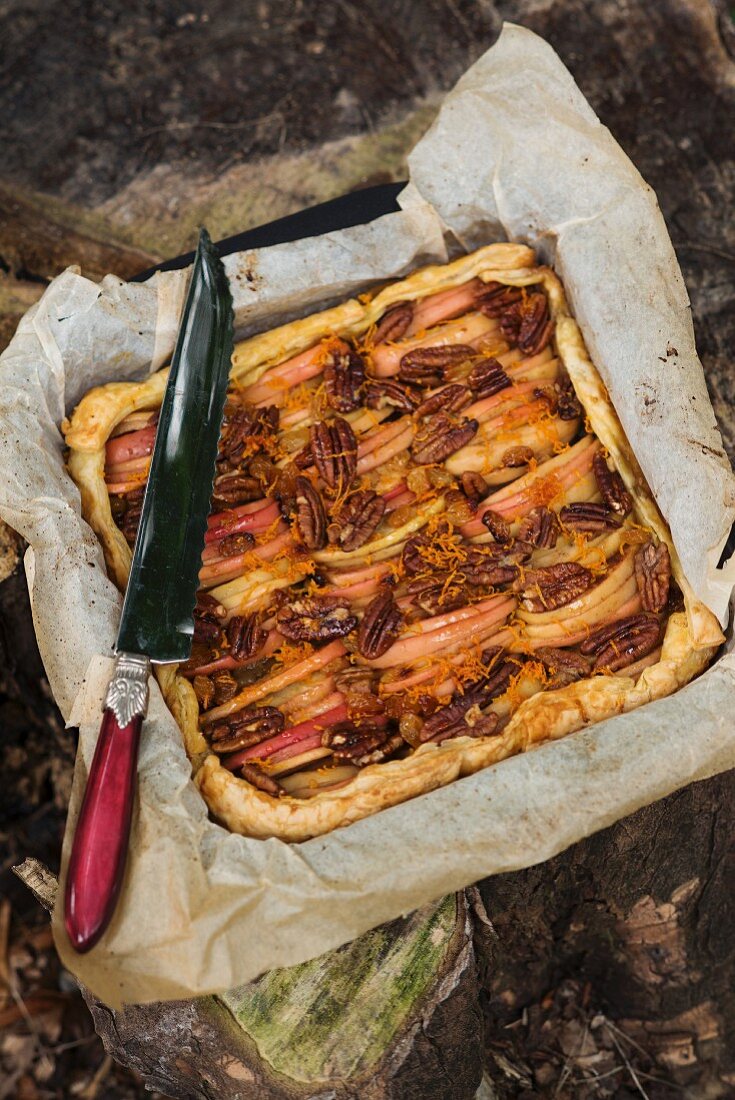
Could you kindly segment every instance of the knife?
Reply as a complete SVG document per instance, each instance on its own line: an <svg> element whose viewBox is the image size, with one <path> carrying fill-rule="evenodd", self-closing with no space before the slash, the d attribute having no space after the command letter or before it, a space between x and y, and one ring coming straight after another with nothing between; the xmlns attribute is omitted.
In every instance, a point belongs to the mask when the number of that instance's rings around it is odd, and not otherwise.
<svg viewBox="0 0 735 1100"><path fill-rule="evenodd" d="M100 938L112 917L122 885L133 809L140 733L148 702L148 679L152 663L181 662L189 657L193 639L195 602L233 346L232 298L224 268L206 231L202 228L161 411L117 639L114 672L105 697L101 727L76 827L65 887L65 925L72 945L79 953L89 950Z"/></svg>

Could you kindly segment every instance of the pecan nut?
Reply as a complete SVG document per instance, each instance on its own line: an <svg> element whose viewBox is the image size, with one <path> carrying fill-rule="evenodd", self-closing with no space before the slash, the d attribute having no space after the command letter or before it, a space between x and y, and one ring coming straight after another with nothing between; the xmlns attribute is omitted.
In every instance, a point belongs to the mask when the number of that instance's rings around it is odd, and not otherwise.
<svg viewBox="0 0 735 1100"><path fill-rule="evenodd" d="M469 345L457 344L453 345L441 345L417 348L404 354L401 359L398 376L402 381L427 386L435 386L444 382L444 373L447 368L464 362L476 356L475 350Z"/></svg>
<svg viewBox="0 0 735 1100"><path fill-rule="evenodd" d="M194 621L194 632L193 637L194 641L216 643L221 639L221 624L226 615L226 610L214 597L207 593L200 592L197 597L197 603L193 613Z"/></svg>
<svg viewBox="0 0 735 1100"><path fill-rule="evenodd" d="M242 778L259 790L273 797L280 797L285 793L280 784L272 777L267 775L261 768L254 764L247 763L241 766L240 773Z"/></svg>
<svg viewBox="0 0 735 1100"><path fill-rule="evenodd" d="M546 296L542 293L529 293L525 298L515 302L502 313L500 323L502 335L526 356L536 355L549 342L553 325Z"/></svg>
<svg viewBox="0 0 735 1100"><path fill-rule="evenodd" d="M658 618L651 613L641 613L607 624L591 634L580 646L580 651L586 655L593 655L595 659L593 670L612 673L635 662L651 653L657 646L660 640L661 628Z"/></svg>
<svg viewBox="0 0 735 1100"><path fill-rule="evenodd" d="M461 585L448 582L441 578L416 578L407 585L407 594L413 597L411 603L428 614L434 615L461 607L468 603L469 597L467 590Z"/></svg>
<svg viewBox="0 0 735 1100"><path fill-rule="evenodd" d="M467 583L474 587L488 586L496 588L516 581L519 576L519 564L530 556L532 548L523 544L516 544L506 547L497 543L469 548L466 560L461 567L461 573Z"/></svg>
<svg viewBox="0 0 735 1100"><path fill-rule="evenodd" d="M510 286L496 282L488 282L479 289L475 298L476 308L488 317L497 317L506 311L509 306L521 300L523 293L522 287Z"/></svg>
<svg viewBox="0 0 735 1100"><path fill-rule="evenodd" d="M551 675L549 687L562 687L589 676L591 672L592 662L590 658L573 649L546 647L541 647L534 651L534 656L540 659Z"/></svg>
<svg viewBox="0 0 735 1100"><path fill-rule="evenodd" d="M477 401L494 395L512 385L511 379L503 368L499 361L493 357L488 357L475 365L470 372L466 380Z"/></svg>
<svg viewBox="0 0 735 1100"><path fill-rule="evenodd" d="M310 434L312 454L318 471L325 484L332 490L346 491L355 476L357 464L357 442L351 425L340 416L330 422L321 421L311 427Z"/></svg>
<svg viewBox="0 0 735 1100"><path fill-rule="evenodd" d="M256 612L241 616L233 616L227 625L226 632L232 657L239 661L249 660L255 657L265 643L268 635L266 630L261 626L259 617Z"/></svg>
<svg viewBox="0 0 735 1100"><path fill-rule="evenodd" d="M145 485L133 490L124 496L124 512L121 524L121 530L127 542L132 546L134 545L141 516L145 489Z"/></svg>
<svg viewBox="0 0 735 1100"><path fill-rule="evenodd" d="M505 546L510 544L512 538L509 524L500 513L496 512L491 509L487 509L481 517L481 521L492 535L496 542Z"/></svg>
<svg viewBox="0 0 735 1100"><path fill-rule="evenodd" d="M254 746L262 741L279 733L283 730L285 723L284 714L277 708L270 705L243 710L230 716L224 721L213 726L210 735L213 750L222 755Z"/></svg>
<svg viewBox="0 0 735 1100"><path fill-rule="evenodd" d="M358 490L347 498L329 531L330 541L335 542L345 551L352 551L364 545L373 535L385 514L386 502L382 496L371 490Z"/></svg>
<svg viewBox="0 0 735 1100"><path fill-rule="evenodd" d="M357 408L360 403L360 393L365 380L365 365L361 355L344 345L344 350L340 349L332 352L324 368L324 379L328 405L339 412L348 412Z"/></svg>
<svg viewBox="0 0 735 1100"><path fill-rule="evenodd" d="M307 547L312 550L321 549L326 545L327 537L327 517L324 504L319 494L308 478L300 476L296 478L296 524L299 535Z"/></svg>
<svg viewBox="0 0 735 1100"><path fill-rule="evenodd" d="M560 525L556 513L544 506L533 508L524 518L518 530L518 539L528 542L537 548L552 548L556 545L560 532Z"/></svg>
<svg viewBox="0 0 735 1100"><path fill-rule="evenodd" d="M370 379L365 386L365 403L368 408L379 410L388 407L411 413L417 407L421 400L420 393L415 387L389 379L379 381Z"/></svg>
<svg viewBox="0 0 735 1100"><path fill-rule="evenodd" d="M480 715L479 708L488 706L493 699L502 694L508 689L511 678L520 670L515 660L505 660L490 671L487 677L467 687L462 695L456 695L450 703L440 708L427 718L419 735L421 741L442 740L457 736L485 736L494 731L498 721L498 716L491 712L486 715Z"/></svg>
<svg viewBox="0 0 735 1100"><path fill-rule="evenodd" d="M471 441L477 433L479 425L477 420L464 418L459 424L444 413L438 413L427 422L416 435L411 446L411 453L416 462L422 464L433 464L441 462Z"/></svg>
<svg viewBox="0 0 735 1100"><path fill-rule="evenodd" d="M566 375L556 381L554 387L556 398L556 412L561 420L568 421L580 417L582 413L582 407L576 395L570 378Z"/></svg>
<svg viewBox="0 0 735 1100"><path fill-rule="evenodd" d="M292 640L314 642L327 641L346 636L357 624L357 618L350 613L347 603L336 598L327 596L322 597L314 596L296 600L280 609L277 614L277 627L281 634Z"/></svg>
<svg viewBox="0 0 735 1100"><path fill-rule="evenodd" d="M385 312L378 322L372 340L373 346L386 342L394 342L399 340L404 336L412 321L414 312L414 306L412 302L405 301L397 303Z"/></svg>
<svg viewBox="0 0 735 1100"><path fill-rule="evenodd" d="M644 610L648 612L661 612L668 602L671 579L671 565L668 547L663 541L657 544L648 541L637 553L634 560L634 568L637 585Z"/></svg>
<svg viewBox="0 0 735 1100"><path fill-rule="evenodd" d="M365 725L358 726L354 723L347 721L333 726L322 735L322 744L332 749L335 762L351 763L359 767L380 762L399 749L404 747L405 743L399 734L393 734L384 728L371 728Z"/></svg>
<svg viewBox="0 0 735 1100"><path fill-rule="evenodd" d="M263 495L263 488L260 482L254 477L249 476L238 471L218 475L214 482L212 501L213 506L217 509L232 507L260 499Z"/></svg>
<svg viewBox="0 0 735 1100"><path fill-rule="evenodd" d="M488 493L488 486L485 480L479 473L472 471L462 473L460 480L461 488L471 505L476 509Z"/></svg>
<svg viewBox="0 0 735 1100"><path fill-rule="evenodd" d="M600 492L606 505L614 512L624 517L633 509L633 501L624 484L621 476L617 470L610 470L602 454L598 452L593 459L593 469Z"/></svg>
<svg viewBox="0 0 735 1100"><path fill-rule="evenodd" d="M279 419L279 409L275 406L256 408L243 404L236 404L230 400L225 415L220 436L218 452L219 458L229 464L238 464L248 452L252 453L253 447L259 445L263 440L273 436L278 429Z"/></svg>
<svg viewBox="0 0 735 1100"><path fill-rule="evenodd" d="M421 418L433 415L441 411L452 414L460 412L472 402L472 393L467 387L459 383L453 383L437 391L429 396L420 404L416 410L417 417Z"/></svg>
<svg viewBox="0 0 735 1100"><path fill-rule="evenodd" d="M390 591L384 590L374 597L367 607L357 633L357 649L364 658L371 660L380 657L388 650L399 633L402 623L402 617Z"/></svg>
<svg viewBox="0 0 735 1100"><path fill-rule="evenodd" d="M594 577L590 570L576 562L562 562L532 570L528 570L520 583L523 605L526 610L537 613L554 610L571 602L593 585Z"/></svg>
<svg viewBox="0 0 735 1100"><path fill-rule="evenodd" d="M560 510L559 518L563 526L575 532L595 535L620 527L622 521L605 504L588 502L576 502L565 506Z"/></svg>

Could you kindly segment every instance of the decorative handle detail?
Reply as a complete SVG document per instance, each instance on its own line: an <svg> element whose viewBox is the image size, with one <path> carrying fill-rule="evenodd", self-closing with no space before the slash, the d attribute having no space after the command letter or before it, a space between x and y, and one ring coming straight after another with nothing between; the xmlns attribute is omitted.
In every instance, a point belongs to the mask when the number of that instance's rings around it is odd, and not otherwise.
<svg viewBox="0 0 735 1100"><path fill-rule="evenodd" d="M114 675L107 692L101 727L75 832L65 889L65 925L73 947L80 953L89 950L100 938L112 917L120 891L125 867L134 800L139 736L148 701L147 679L150 667L148 658L121 653L117 658Z"/></svg>

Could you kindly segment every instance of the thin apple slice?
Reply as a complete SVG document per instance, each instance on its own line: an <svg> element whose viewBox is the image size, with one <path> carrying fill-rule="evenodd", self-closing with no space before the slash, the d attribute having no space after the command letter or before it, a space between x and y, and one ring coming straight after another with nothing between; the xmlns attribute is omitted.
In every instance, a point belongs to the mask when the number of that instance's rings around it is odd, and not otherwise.
<svg viewBox="0 0 735 1100"><path fill-rule="evenodd" d="M441 323L454 319L475 309L476 296L483 288L482 280L475 278L464 284L418 299L414 304L413 316L404 336L409 337L422 333Z"/></svg>
<svg viewBox="0 0 735 1100"><path fill-rule="evenodd" d="M394 343L381 344L371 350L370 355L374 373L379 377L388 377L398 373L402 357L409 352L418 348L444 346L452 344L473 344L478 340L487 338L499 332L499 323L486 317L482 313L471 312L458 319L436 327L429 332Z"/></svg>

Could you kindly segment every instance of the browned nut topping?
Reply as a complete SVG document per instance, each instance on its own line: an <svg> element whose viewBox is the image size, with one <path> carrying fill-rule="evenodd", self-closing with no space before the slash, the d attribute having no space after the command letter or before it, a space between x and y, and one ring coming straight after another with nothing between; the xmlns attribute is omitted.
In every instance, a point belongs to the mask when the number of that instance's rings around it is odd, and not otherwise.
<svg viewBox="0 0 735 1100"><path fill-rule="evenodd" d="M504 453L501 460L501 466L508 468L518 468L529 464L534 459L534 452L530 447L524 446L517 446L508 449Z"/></svg>
<svg viewBox="0 0 735 1100"><path fill-rule="evenodd" d="M474 365L467 378L467 384L473 392L475 399L480 400L491 396L511 386L511 380L497 359L489 357Z"/></svg>
<svg viewBox="0 0 735 1100"><path fill-rule="evenodd" d="M214 701L214 685L210 677L203 675L196 675L192 681L192 685L201 709L206 710L211 706Z"/></svg>
<svg viewBox="0 0 735 1100"><path fill-rule="evenodd" d="M197 602L193 613L194 621L194 641L199 642L205 641L212 643L218 641L221 636L221 623L226 615L226 610L214 597L207 593L200 592L197 597Z"/></svg>
<svg viewBox="0 0 735 1100"><path fill-rule="evenodd" d="M411 446L411 451L415 461L422 464L439 463L466 445L476 435L479 425L477 420L465 418L458 424L443 412L432 417L417 433Z"/></svg>
<svg viewBox="0 0 735 1100"><path fill-rule="evenodd" d="M512 676L518 672L519 666L515 661L510 660L502 662L490 671L486 678L465 689L464 694L455 696L450 703L439 709L426 719L420 734L421 741L439 741L458 736L486 736L493 733L498 723L498 716L492 712L486 715L480 714L480 708L485 707L495 698L507 690Z"/></svg>
<svg viewBox="0 0 735 1100"><path fill-rule="evenodd" d="M658 618L651 614L638 614L607 624L591 634L580 646L580 651L584 654L595 656L594 671L599 671L612 673L635 662L651 653L659 643L661 630Z"/></svg>
<svg viewBox="0 0 735 1100"><path fill-rule="evenodd" d="M254 477L236 471L217 476L214 482L212 502L215 508L222 509L257 500L263 496L263 488L260 482Z"/></svg>
<svg viewBox="0 0 735 1100"><path fill-rule="evenodd" d="M590 675L592 663L591 659L573 649L544 647L535 650L534 656L541 660L551 675L550 687L558 687L565 686Z"/></svg>
<svg viewBox="0 0 735 1100"><path fill-rule="evenodd" d="M269 776L260 768L254 764L246 763L241 767L240 771L241 777L259 790L273 797L279 797L283 795L284 791L280 784L273 778Z"/></svg>
<svg viewBox="0 0 735 1100"><path fill-rule="evenodd" d="M632 510L633 504L632 498L626 489L620 474L615 470L610 471L603 456L598 452L593 459L593 468L599 489L605 503L611 510L621 516L625 516Z"/></svg>
<svg viewBox="0 0 735 1100"><path fill-rule="evenodd" d="M515 344L524 355L531 356L537 354L549 341L553 326L546 297L543 293L530 293L523 299L514 303L503 312L500 323L503 335L511 344Z"/></svg>
<svg viewBox="0 0 735 1100"><path fill-rule="evenodd" d="M213 750L221 755L251 747L280 732L284 729L285 720L281 711L271 705L239 711L213 726L210 736Z"/></svg>
<svg viewBox="0 0 735 1100"><path fill-rule="evenodd" d="M496 542L505 545L509 545L512 539L510 527L504 517L491 509L487 509L482 515L481 520L484 525L493 536Z"/></svg>
<svg viewBox="0 0 735 1100"><path fill-rule="evenodd" d="M418 578L410 582L407 587L407 594L413 596L412 602L415 606L432 615L451 610L466 605L469 599L469 595L466 589L461 584L448 583L443 577L436 578Z"/></svg>
<svg viewBox="0 0 735 1100"><path fill-rule="evenodd" d="M586 502L576 502L563 507L558 515L563 526L576 532L596 535L604 531L616 529L621 526L621 521L605 504Z"/></svg>
<svg viewBox="0 0 735 1100"><path fill-rule="evenodd" d="M277 629L286 637L292 640L315 642L332 640L347 635L357 624L357 618L350 613L347 603L336 598L327 596L321 597L313 596L296 600L279 610L277 616Z"/></svg>
<svg viewBox="0 0 735 1100"><path fill-rule="evenodd" d="M267 631L261 626L258 613L251 613L244 616L233 616L227 626L226 632L232 655L236 660L248 660L253 658L263 646L267 638Z"/></svg>
<svg viewBox="0 0 735 1100"><path fill-rule="evenodd" d="M278 428L279 418L279 410L275 405L257 409L246 405L235 405L230 404L226 412L219 441L219 458L229 464L238 464L252 447L254 437L266 438L273 435Z"/></svg>
<svg viewBox="0 0 735 1100"><path fill-rule="evenodd" d="M518 538L529 543L538 548L553 548L556 544L560 531L560 525L556 513L546 507L541 506L533 509L521 522L518 532Z"/></svg>
<svg viewBox="0 0 735 1100"><path fill-rule="evenodd" d="M485 480L479 473L470 471L462 474L460 481L462 490L472 505L476 510L480 503L488 493L488 486Z"/></svg>
<svg viewBox="0 0 735 1100"><path fill-rule="evenodd" d="M386 342L394 342L401 339L410 325L413 317L414 309L413 302L398 302L382 316L377 325L373 337L373 346Z"/></svg>
<svg viewBox="0 0 735 1100"><path fill-rule="evenodd" d="M391 379L381 381L369 380L365 388L365 404L370 408L378 410L388 407L394 408L407 412L412 412L419 404L421 399L420 390L408 384L404 384Z"/></svg>
<svg viewBox="0 0 735 1100"><path fill-rule="evenodd" d="M432 415L441 411L447 413L458 413L472 402L472 392L465 386L457 382L441 389L424 399L416 410L416 415L420 418Z"/></svg>
<svg viewBox="0 0 735 1100"><path fill-rule="evenodd" d="M359 653L368 660L378 658L388 650L399 633L402 622L402 617L390 591L384 590L374 597L367 607L357 633L357 645Z"/></svg>
<svg viewBox="0 0 735 1100"><path fill-rule="evenodd" d="M496 317L501 315L510 305L521 300L523 292L522 287L509 286L496 282L487 282L478 292L475 300L476 308L489 317Z"/></svg>
<svg viewBox="0 0 735 1100"><path fill-rule="evenodd" d="M553 610L574 600L593 584L594 578L590 570L575 562L563 562L533 570L528 570L520 582L524 609L533 612L541 612Z"/></svg>
<svg viewBox="0 0 735 1100"><path fill-rule="evenodd" d="M327 537L327 517L323 502L319 494L307 477L299 476L296 480L296 503L297 511L296 524L300 537L308 548L313 550L322 548L326 545Z"/></svg>
<svg viewBox="0 0 735 1100"><path fill-rule="evenodd" d="M214 696L216 704L220 705L232 699L238 690L238 683L229 671L217 671L211 676L214 686Z"/></svg>
<svg viewBox="0 0 735 1100"><path fill-rule="evenodd" d="M384 498L372 490L358 490L347 498L334 522L330 526L330 542L336 542L344 550L349 552L362 546L371 538L384 516L386 505Z"/></svg>
<svg viewBox="0 0 735 1100"><path fill-rule="evenodd" d="M383 728L373 729L365 725L358 726L351 722L343 722L331 728L323 734L322 743L331 748L336 762L348 762L359 767L381 762L405 745L402 737Z"/></svg>
<svg viewBox="0 0 735 1100"><path fill-rule="evenodd" d="M219 554L223 557L229 557L245 553L255 545L255 540L253 535L248 532L244 532L226 536L217 544Z"/></svg>
<svg viewBox="0 0 735 1100"><path fill-rule="evenodd" d="M135 541L142 511L143 499L145 490L145 485L124 495L125 509L120 528L127 542L132 546Z"/></svg>
<svg viewBox="0 0 735 1100"><path fill-rule="evenodd" d="M328 487L333 490L346 491L355 476L357 461L357 443L351 425L340 416L330 422L322 421L312 426L310 430L311 448L318 472Z"/></svg>
<svg viewBox="0 0 735 1100"><path fill-rule="evenodd" d="M668 602L671 578L671 566L668 546L662 542L655 544L649 541L637 552L634 562L635 577L644 610L648 612L661 612Z"/></svg>
<svg viewBox="0 0 735 1100"><path fill-rule="evenodd" d="M515 543L511 546L503 546L499 544L488 544L470 548L465 562L462 566L462 573L467 583L474 587L479 586L498 587L516 581L519 575L519 564L530 556L532 547L523 544Z"/></svg>
<svg viewBox="0 0 735 1100"><path fill-rule="evenodd" d="M420 348L407 352L400 360L399 378L406 382L427 386L439 385L444 379L444 373L447 368L466 361L476 356L475 350L469 345L454 344Z"/></svg>
<svg viewBox="0 0 735 1100"><path fill-rule="evenodd" d="M566 374L556 382L554 386L557 397L557 413L561 420L567 421L575 419L581 416L582 412L582 407L576 395L570 378Z"/></svg>
<svg viewBox="0 0 735 1100"><path fill-rule="evenodd" d="M361 356L355 351L345 345L344 350L334 350L324 368L324 379L328 406L340 412L348 412L357 408L360 403L360 392L365 379L365 365Z"/></svg>

